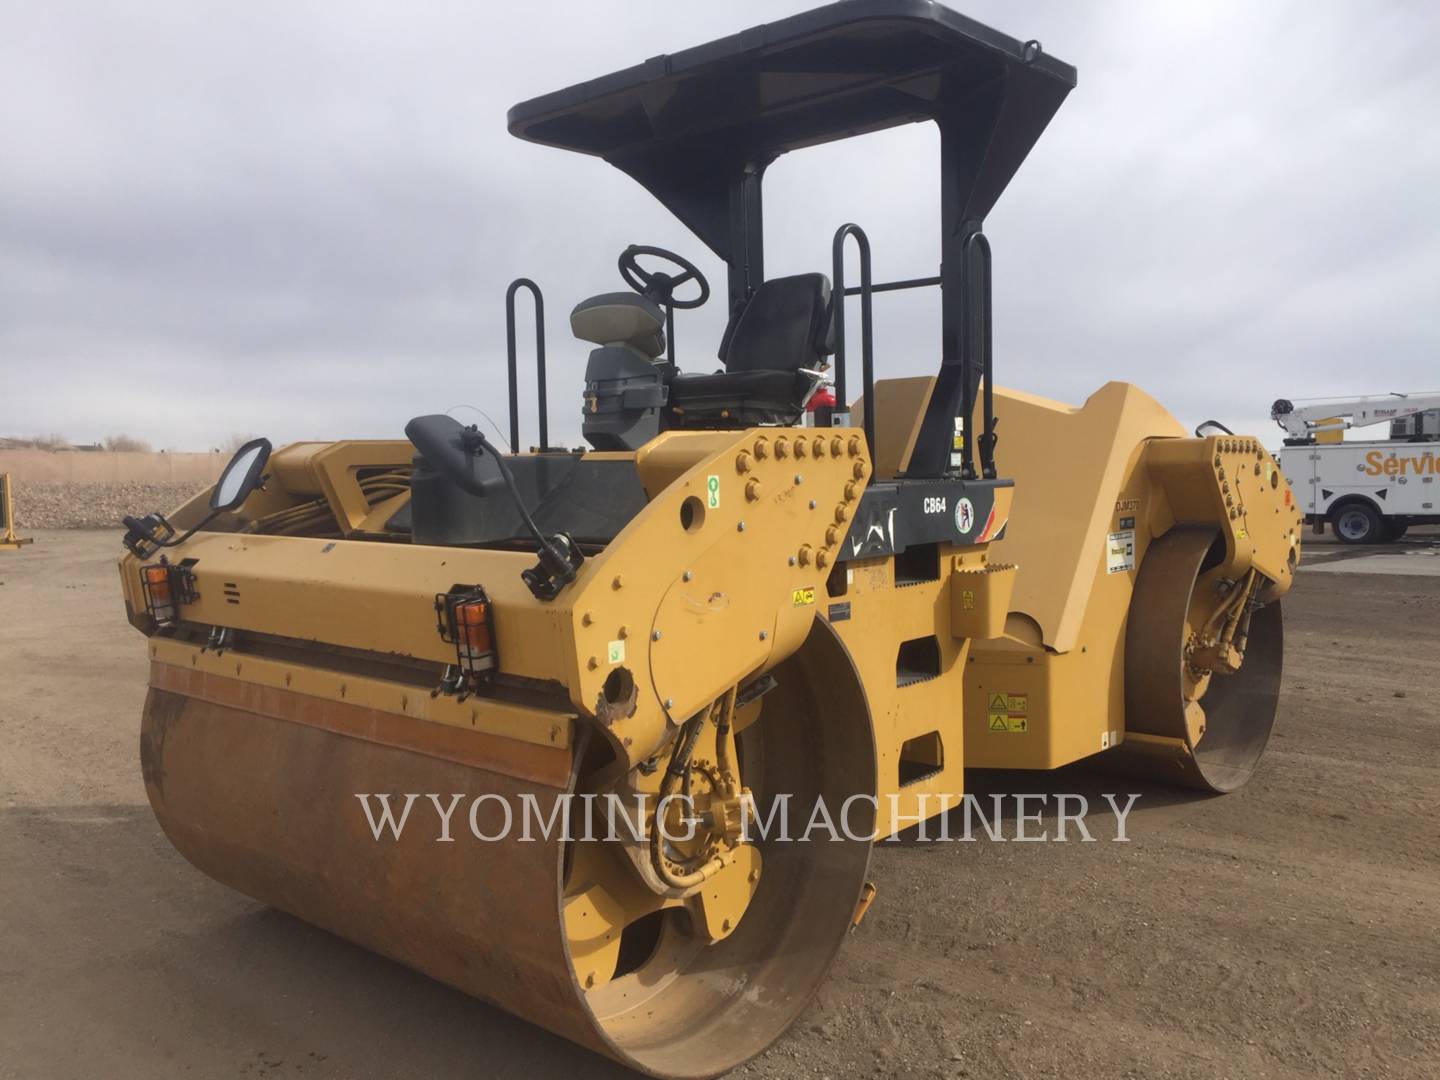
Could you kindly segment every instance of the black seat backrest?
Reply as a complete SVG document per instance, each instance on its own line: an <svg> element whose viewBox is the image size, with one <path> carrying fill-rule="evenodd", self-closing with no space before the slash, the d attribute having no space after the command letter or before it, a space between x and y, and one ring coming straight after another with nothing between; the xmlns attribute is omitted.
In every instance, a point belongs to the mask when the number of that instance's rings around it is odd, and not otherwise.
<svg viewBox="0 0 1440 1080"><path fill-rule="evenodd" d="M834 325L830 282L824 274L812 273L773 279L764 282L731 320L722 339L719 354L727 372L816 368L834 351Z"/></svg>

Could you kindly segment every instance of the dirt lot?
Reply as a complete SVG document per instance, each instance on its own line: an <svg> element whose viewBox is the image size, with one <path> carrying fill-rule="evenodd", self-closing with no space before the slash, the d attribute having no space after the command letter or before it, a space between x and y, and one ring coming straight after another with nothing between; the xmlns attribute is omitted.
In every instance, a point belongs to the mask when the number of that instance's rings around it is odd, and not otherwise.
<svg viewBox="0 0 1440 1080"><path fill-rule="evenodd" d="M879 844L872 866L879 896L865 924L851 937L818 1000L784 1040L735 1076L764 1077L1434 1077L1440 1070L1440 636L1440 576L1305 573L1289 601L1286 682L1275 739L1254 784L1233 797L1198 799L1072 769L1045 779L973 776L972 785L992 791L1143 791L1128 827L1133 842ZM0 1077L525 1077L619 1076L621 1071L523 1023L207 881L167 845L146 806L135 747L145 668L140 639L125 625L114 581L115 533L45 533L21 553L0 553Z"/></svg>

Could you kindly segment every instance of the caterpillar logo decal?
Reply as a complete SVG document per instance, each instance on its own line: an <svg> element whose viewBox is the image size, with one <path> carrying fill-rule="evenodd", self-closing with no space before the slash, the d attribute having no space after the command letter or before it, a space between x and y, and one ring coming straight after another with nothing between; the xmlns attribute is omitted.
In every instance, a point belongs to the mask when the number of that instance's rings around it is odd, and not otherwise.
<svg viewBox="0 0 1440 1080"><path fill-rule="evenodd" d="M838 554L839 562L900 554L910 548L925 544L954 544L968 546L998 538L1005 526L1004 514L996 514L996 496L990 482L948 479L905 485L880 481L866 490Z"/></svg>
<svg viewBox="0 0 1440 1080"><path fill-rule="evenodd" d="M895 528L896 507L889 507L883 525L878 521L870 521L862 534L858 529L853 529L850 538L850 553L853 557L863 554L887 554L895 551Z"/></svg>

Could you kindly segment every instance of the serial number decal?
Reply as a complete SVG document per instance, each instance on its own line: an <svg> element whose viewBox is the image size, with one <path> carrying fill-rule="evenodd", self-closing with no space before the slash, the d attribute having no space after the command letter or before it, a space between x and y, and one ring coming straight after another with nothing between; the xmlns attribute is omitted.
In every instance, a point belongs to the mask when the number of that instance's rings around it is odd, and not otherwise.
<svg viewBox="0 0 1440 1080"><path fill-rule="evenodd" d="M1133 529L1108 534L1107 539L1106 562L1107 573L1112 574L1129 571L1135 569L1135 532Z"/></svg>

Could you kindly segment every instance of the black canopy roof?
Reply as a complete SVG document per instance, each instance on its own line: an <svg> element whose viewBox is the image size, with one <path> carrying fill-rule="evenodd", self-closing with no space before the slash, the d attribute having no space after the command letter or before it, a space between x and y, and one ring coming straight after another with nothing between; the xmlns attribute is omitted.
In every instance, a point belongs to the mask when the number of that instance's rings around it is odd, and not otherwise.
<svg viewBox="0 0 1440 1080"><path fill-rule="evenodd" d="M912 122L935 119L958 169L947 169L947 199L962 219L983 220L1075 82L1075 69L1042 51L927 0L844 0L669 55L515 105L507 118L510 132L524 139L602 157L637 179L732 266L744 240L736 229L737 191L743 174L757 175L782 152Z"/></svg>
<svg viewBox="0 0 1440 1080"><path fill-rule="evenodd" d="M508 115L509 131L528 140L602 157L640 182L727 263L731 309L737 311L765 278L761 188L764 169L784 152L912 122L934 120L940 132L941 364L907 470L906 478L934 478L950 472L955 417L963 417L969 431L976 388L990 365L990 270L983 221L1076 81L1074 68L1045 54L1036 41L1020 42L928 0L844 0L515 105ZM994 446L993 418L985 418L979 444L987 477L995 474L984 446ZM967 438L963 475L973 476L968 452L977 440Z"/></svg>

